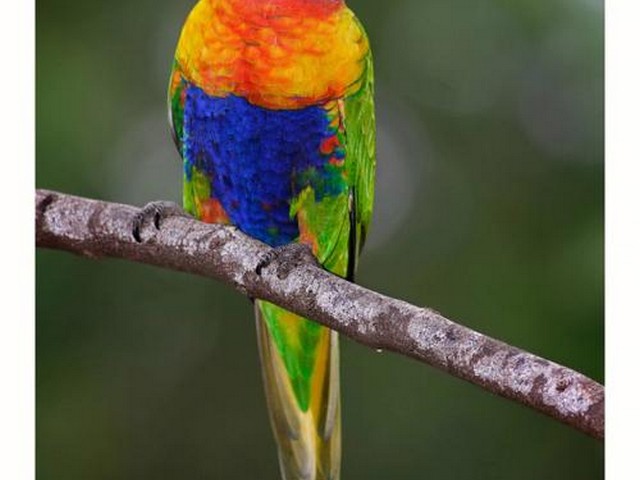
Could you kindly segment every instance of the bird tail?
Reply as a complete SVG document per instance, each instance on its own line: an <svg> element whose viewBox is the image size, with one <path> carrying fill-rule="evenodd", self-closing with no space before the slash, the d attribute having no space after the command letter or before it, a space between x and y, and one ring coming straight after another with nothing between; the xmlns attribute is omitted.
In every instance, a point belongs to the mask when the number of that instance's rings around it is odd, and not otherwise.
<svg viewBox="0 0 640 480"><path fill-rule="evenodd" d="M263 379L272 429L278 446L279 462L283 480L338 480L340 476L341 434L339 380L339 350L337 333L267 302L255 301L255 308L257 332Z"/></svg>

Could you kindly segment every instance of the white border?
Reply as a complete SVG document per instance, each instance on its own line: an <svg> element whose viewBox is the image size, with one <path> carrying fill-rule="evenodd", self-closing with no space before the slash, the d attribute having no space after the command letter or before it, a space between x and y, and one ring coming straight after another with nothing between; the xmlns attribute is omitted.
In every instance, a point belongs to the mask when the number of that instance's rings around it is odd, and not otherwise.
<svg viewBox="0 0 640 480"><path fill-rule="evenodd" d="M613 480L640 479L639 449L640 417L640 314L637 302L640 298L640 158L640 37L640 9L637 1L610 0L606 6L606 225L606 437L606 477Z"/></svg>
<svg viewBox="0 0 640 480"><path fill-rule="evenodd" d="M0 234L0 248L2 275L0 310L0 375L2 390L0 397L0 478L18 480L35 478L35 419L35 336L34 277L35 271L34 248L33 196L35 159L34 139L35 53L35 14L34 3L28 0L3 2L0 36L3 54L3 73L1 77L2 113L0 117L3 166L3 179L0 197L0 220L2 227Z"/></svg>

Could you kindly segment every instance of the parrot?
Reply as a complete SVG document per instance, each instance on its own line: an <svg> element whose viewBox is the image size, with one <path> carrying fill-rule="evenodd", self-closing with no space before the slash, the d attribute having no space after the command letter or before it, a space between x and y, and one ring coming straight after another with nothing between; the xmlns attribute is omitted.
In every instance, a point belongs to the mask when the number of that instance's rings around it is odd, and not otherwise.
<svg viewBox="0 0 640 480"><path fill-rule="evenodd" d="M183 211L204 222L231 225L277 250L304 244L323 268L352 282L372 216L376 157L373 64L369 40L361 23L343 0L198 0L182 26L172 64L168 92L169 119L173 138L183 163ZM265 300L253 300L261 368L271 427L276 441L281 477L286 480L339 480L341 459L341 416L338 333Z"/></svg>

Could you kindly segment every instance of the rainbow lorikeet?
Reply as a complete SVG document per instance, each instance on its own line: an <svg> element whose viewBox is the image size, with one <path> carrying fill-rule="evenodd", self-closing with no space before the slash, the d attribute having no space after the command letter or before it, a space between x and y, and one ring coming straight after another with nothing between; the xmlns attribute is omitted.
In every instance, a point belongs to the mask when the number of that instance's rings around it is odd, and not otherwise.
<svg viewBox="0 0 640 480"><path fill-rule="evenodd" d="M275 248L297 242L308 245L320 263L333 273L352 280L372 213L375 163L375 138L372 59L368 39L359 21L342 0L200 0L189 14L179 39L169 85L169 114L175 141L184 163L184 210L205 222L230 224ZM256 299L255 310L262 369L271 422L278 447L282 476L286 479L339 479L341 438L337 333L270 303Z"/></svg>

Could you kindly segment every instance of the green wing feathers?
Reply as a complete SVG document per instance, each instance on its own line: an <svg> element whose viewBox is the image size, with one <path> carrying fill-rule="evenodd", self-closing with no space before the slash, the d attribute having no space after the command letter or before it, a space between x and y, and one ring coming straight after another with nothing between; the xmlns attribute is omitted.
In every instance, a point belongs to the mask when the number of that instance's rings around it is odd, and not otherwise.
<svg viewBox="0 0 640 480"><path fill-rule="evenodd" d="M372 216L374 200L374 185L376 162L375 140L376 136L374 102L374 84L373 61L370 51L365 60L365 81L360 91L345 99L345 120L347 136L346 144L348 168L352 179L355 195L354 202L357 233L356 257L358 256L363 246Z"/></svg>
<svg viewBox="0 0 640 480"><path fill-rule="evenodd" d="M184 102L183 92L186 85L179 67L178 63L174 60L170 76L169 89L167 97L168 103L169 125L170 125L172 137L180 155L183 155L182 147L184 132L183 128Z"/></svg>

